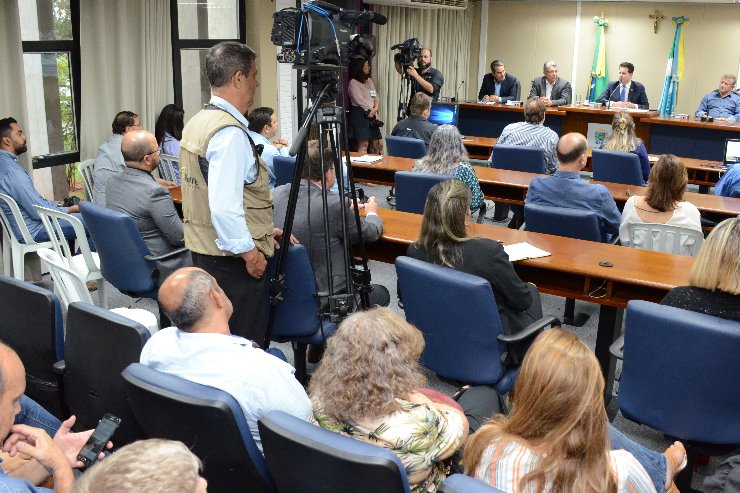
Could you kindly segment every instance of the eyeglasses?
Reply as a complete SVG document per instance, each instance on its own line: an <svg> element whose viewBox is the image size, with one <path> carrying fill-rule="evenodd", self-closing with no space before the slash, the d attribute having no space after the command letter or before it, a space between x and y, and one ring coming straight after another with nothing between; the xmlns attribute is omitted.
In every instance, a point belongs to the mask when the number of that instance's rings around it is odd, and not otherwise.
<svg viewBox="0 0 740 493"><path fill-rule="evenodd" d="M151 156L149 155L157 154L161 152L161 147L158 147L157 149L151 152L144 155L144 157Z"/></svg>

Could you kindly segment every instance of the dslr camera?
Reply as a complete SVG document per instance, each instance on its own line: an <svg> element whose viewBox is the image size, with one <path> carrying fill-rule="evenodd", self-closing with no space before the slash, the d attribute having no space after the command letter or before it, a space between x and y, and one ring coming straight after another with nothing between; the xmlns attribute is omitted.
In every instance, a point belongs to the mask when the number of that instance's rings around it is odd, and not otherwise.
<svg viewBox="0 0 740 493"><path fill-rule="evenodd" d="M391 46L391 51L398 50L398 52L394 54L394 62L400 64L402 68L402 72L405 74L407 69L421 56L421 46L417 38L411 38L401 43Z"/></svg>

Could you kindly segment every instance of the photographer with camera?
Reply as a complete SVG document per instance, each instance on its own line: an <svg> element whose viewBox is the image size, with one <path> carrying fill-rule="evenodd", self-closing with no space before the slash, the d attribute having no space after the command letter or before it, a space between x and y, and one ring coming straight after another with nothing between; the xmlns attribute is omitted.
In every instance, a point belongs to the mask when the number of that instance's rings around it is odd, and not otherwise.
<svg viewBox="0 0 740 493"><path fill-rule="evenodd" d="M422 92L432 97L432 101L435 102L439 99L440 90L444 83L444 77L440 71L431 67L432 53L429 48L422 48L418 51L418 40L411 39L399 45L395 45L392 49L400 49L400 53L396 54L394 58L396 70L402 75L406 75L411 79L412 85L410 94L413 95L418 92ZM408 54L416 55L417 68L413 67L407 58Z"/></svg>
<svg viewBox="0 0 740 493"><path fill-rule="evenodd" d="M351 107L349 118L349 137L357 142L357 152L364 155L369 152L379 154L383 152L380 141L382 137L379 128L383 126L383 122L378 118L378 111L380 100L371 76L371 66L370 59L360 58L352 58L349 62L349 75L350 79L348 88Z"/></svg>

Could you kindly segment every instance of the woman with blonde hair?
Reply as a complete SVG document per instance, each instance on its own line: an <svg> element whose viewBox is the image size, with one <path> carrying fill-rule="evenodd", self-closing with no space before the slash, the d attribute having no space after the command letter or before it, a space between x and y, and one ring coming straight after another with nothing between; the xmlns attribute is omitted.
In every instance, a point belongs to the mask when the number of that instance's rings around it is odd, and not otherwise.
<svg viewBox="0 0 740 493"><path fill-rule="evenodd" d="M643 248L644 232L630 236L628 224L637 223L646 223L665 224L692 229L700 233L702 232L700 214L695 205L683 200L687 188L688 178L687 170L679 158L671 154L663 154L653 168L649 179L647 191L644 196L633 196L628 199L623 209L620 227L620 241L621 245ZM691 249L694 244L694 238L682 235L681 243L683 248L682 255L691 255Z"/></svg>
<svg viewBox="0 0 740 493"><path fill-rule="evenodd" d="M640 161L643 179L646 183L651 172L651 168L646 148L642 140L635 136L635 124L633 119L628 112L622 111L614 115L612 123L612 132L602 149L609 150L629 152L637 155Z"/></svg>
<svg viewBox="0 0 740 493"><path fill-rule="evenodd" d="M465 447L463 463L466 473L509 493L527 492L638 493L660 490L674 491L673 476L685 463L685 451L678 441L662 455L635 444L608 425L603 396L604 379L593 351L574 333L555 327L540 334L525 356L514 390L511 413L507 416L498 415L472 435ZM653 474L648 475L643 465L651 462L656 464L647 464ZM608 450L612 448L628 448L632 453L625 450ZM633 453L640 455L640 462Z"/></svg>
<svg viewBox="0 0 740 493"><path fill-rule="evenodd" d="M428 147L427 155L420 159L414 164L413 171L418 172L444 174L448 174L461 181L467 185L471 192L471 200L468 206L471 211L477 211L484 203L484 197L479 184L477 176L473 168L469 163L469 156L463 144L461 135L457 128L451 125L441 125L434 132Z"/></svg>
<svg viewBox="0 0 740 493"><path fill-rule="evenodd" d="M418 361L424 347L423 335L393 311L386 308L374 308L367 311L357 312L346 318L328 341L326 350L320 366L311 379L309 393L314 408L313 419L324 428L387 448L396 453L406 469L412 492L434 492L449 472L449 459L461 445L468 435L468 422L462 410L448 397L448 403L433 400L420 390L426 382Z"/></svg>
<svg viewBox="0 0 740 493"><path fill-rule="evenodd" d="M740 322L740 218L730 218L719 223L710 233L703 244L690 272L689 286L677 287L670 291L660 303L663 304Z"/></svg>

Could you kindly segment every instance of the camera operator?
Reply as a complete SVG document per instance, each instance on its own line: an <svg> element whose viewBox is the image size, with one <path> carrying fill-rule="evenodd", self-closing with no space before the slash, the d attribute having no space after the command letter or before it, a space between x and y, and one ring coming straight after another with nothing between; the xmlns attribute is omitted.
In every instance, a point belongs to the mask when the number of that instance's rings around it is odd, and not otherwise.
<svg viewBox="0 0 740 493"><path fill-rule="evenodd" d="M381 135L379 128L383 124L378 115L378 110L380 102L371 74L371 65L369 59L359 58L352 58L349 63L349 95L351 106L349 118L349 137L357 142L357 152L364 154L371 152L381 154L382 150L380 143Z"/></svg>
<svg viewBox="0 0 740 493"><path fill-rule="evenodd" d="M419 56L417 59L417 69L409 65L406 69L406 73L412 80L411 95L422 92L432 97L433 102L438 101L441 87L444 83L444 77L440 71L431 67L432 53L429 48L422 48ZM401 64L396 61L395 66L397 71L403 75Z"/></svg>

